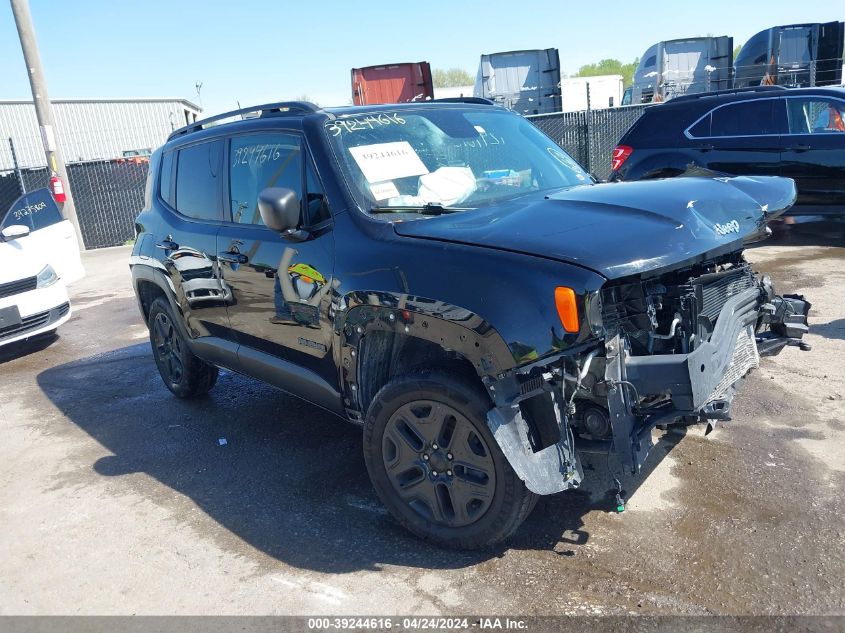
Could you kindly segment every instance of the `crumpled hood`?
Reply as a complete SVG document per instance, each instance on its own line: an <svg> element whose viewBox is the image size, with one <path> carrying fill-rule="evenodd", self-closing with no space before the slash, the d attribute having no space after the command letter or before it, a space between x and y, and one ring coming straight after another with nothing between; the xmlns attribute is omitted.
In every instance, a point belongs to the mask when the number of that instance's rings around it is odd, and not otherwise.
<svg viewBox="0 0 845 633"><path fill-rule="evenodd" d="M741 249L744 241L760 235L766 221L784 212L795 202L795 183L790 179L774 177L680 177L672 179L602 184L577 187L545 197L528 196L498 205L421 220L395 223L394 230L400 235L468 244L542 256L576 264L600 273L609 279L676 266L682 263Z"/></svg>
<svg viewBox="0 0 845 633"><path fill-rule="evenodd" d="M47 262L38 260L25 246L28 238L26 237L6 242L0 241L0 284L18 280L37 275L43 269Z"/></svg>

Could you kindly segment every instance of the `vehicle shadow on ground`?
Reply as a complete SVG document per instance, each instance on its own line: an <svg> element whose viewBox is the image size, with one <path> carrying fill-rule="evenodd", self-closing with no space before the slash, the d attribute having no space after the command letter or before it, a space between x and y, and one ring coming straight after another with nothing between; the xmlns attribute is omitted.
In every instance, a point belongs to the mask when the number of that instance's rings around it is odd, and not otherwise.
<svg viewBox="0 0 845 633"><path fill-rule="evenodd" d="M845 339L845 318L833 320L827 323L819 324L813 323L811 326L811 333L830 339Z"/></svg>
<svg viewBox="0 0 845 633"><path fill-rule="evenodd" d="M59 339L59 335L53 332L8 344L0 347L0 364L14 360L42 351L50 346Z"/></svg>
<svg viewBox="0 0 845 633"><path fill-rule="evenodd" d="M208 516L239 538L219 541L222 547L239 547L238 554L244 555L241 539L269 556L296 567L330 573L345 573L389 564L428 568L460 568L496 557L513 548L550 551L571 556L590 538L584 527L584 516L590 511L613 511L613 497L602 495L609 485L603 458L593 458L586 488L541 499L536 510L512 539L499 547L477 552L451 552L429 545L410 535L386 514L371 488L362 458L360 429L324 411L255 381L225 371L210 396L188 401L175 399L161 383L146 342L44 370L38 377L39 387L64 414L112 454L97 459L91 466L98 475L117 479L131 473L145 473L154 479L127 477L121 495L130 490L173 509L174 518L218 540L217 530L207 530ZM638 481L645 478L682 435L666 434ZM185 512L181 495L190 498L203 512ZM78 478L64 482L58 474L57 487L78 485ZM163 496L159 482L180 494ZM637 485L629 480L624 484L629 495Z"/></svg>

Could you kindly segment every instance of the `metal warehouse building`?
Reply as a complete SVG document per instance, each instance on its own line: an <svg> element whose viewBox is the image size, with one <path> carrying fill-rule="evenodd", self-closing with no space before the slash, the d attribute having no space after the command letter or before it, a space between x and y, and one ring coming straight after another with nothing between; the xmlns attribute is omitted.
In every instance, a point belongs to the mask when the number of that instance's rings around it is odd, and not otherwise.
<svg viewBox="0 0 845 633"><path fill-rule="evenodd" d="M202 108L184 99L150 98L146 99L61 99L52 101L58 145L66 162L76 162L120 158L138 150L154 149L164 143L170 132L196 120ZM25 168L42 166L46 163L33 103L29 101L6 101L0 101L0 171L14 168L8 138L12 139L19 166Z"/></svg>

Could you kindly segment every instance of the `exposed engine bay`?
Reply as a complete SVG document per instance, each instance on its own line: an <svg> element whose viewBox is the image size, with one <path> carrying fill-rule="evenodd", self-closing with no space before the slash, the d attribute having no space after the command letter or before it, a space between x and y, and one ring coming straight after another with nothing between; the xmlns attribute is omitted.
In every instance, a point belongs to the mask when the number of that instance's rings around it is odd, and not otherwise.
<svg viewBox="0 0 845 633"><path fill-rule="evenodd" d="M652 445L651 432L657 425L706 423L708 433L718 421L730 420L731 404L739 382L758 365L760 356L777 354L787 345L810 349L801 337L808 332L807 315L811 305L800 295L777 296L769 278L757 274L738 252L655 276L642 275L610 282L587 299L586 312L595 340L575 350L525 366L498 381L490 392L496 405L488 416L488 422L510 463L532 491L545 495L579 485L582 475L578 453L598 453L614 457L620 466L636 473L642 466Z"/></svg>

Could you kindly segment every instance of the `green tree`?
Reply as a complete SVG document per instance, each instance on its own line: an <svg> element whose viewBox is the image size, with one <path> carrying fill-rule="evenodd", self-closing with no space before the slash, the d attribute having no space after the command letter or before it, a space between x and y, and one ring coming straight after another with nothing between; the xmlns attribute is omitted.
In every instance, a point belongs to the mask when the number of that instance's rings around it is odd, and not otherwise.
<svg viewBox="0 0 845 633"><path fill-rule="evenodd" d="M740 52L742 48L742 44L736 45L733 51L733 55L734 59L736 59Z"/></svg>
<svg viewBox="0 0 845 633"><path fill-rule="evenodd" d="M584 65L579 70L574 76L577 77L583 77L618 74L623 76L623 83L625 87L630 86L632 82L633 75L639 63L639 58L636 58L633 62L626 64L616 59L603 59L596 63Z"/></svg>
<svg viewBox="0 0 845 633"><path fill-rule="evenodd" d="M447 70L439 69L433 69L432 77L435 88L440 88L472 85L474 80L470 73L463 69L459 68L451 68Z"/></svg>

